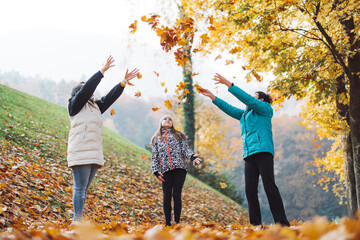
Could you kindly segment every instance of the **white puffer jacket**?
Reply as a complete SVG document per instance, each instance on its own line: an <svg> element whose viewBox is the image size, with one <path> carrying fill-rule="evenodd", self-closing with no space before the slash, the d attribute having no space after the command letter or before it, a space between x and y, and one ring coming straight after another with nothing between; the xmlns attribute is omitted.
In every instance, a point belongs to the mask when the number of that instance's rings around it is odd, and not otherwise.
<svg viewBox="0 0 360 240"><path fill-rule="evenodd" d="M103 124L100 110L96 103L92 103L90 100L85 105L80 112L73 116L70 116L71 128L69 133L68 146L68 152L67 159L69 168L76 165L95 164L100 165L100 166L104 165L103 151L102 142L103 142L102 129Z"/></svg>

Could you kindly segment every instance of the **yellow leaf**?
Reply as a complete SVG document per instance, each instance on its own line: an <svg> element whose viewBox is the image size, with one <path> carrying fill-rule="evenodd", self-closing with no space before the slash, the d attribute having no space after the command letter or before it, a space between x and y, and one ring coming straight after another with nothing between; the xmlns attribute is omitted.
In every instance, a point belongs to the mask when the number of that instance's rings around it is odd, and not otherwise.
<svg viewBox="0 0 360 240"><path fill-rule="evenodd" d="M163 88L165 86L165 82L162 82L160 83Z"/></svg>
<svg viewBox="0 0 360 240"><path fill-rule="evenodd" d="M142 160L143 159L147 158L147 156L145 155L141 155Z"/></svg>
<svg viewBox="0 0 360 240"><path fill-rule="evenodd" d="M219 183L221 187L222 188L226 188L227 186L227 184L221 182Z"/></svg>
<svg viewBox="0 0 360 240"><path fill-rule="evenodd" d="M197 84L194 84L194 88L195 87L197 92L200 93L202 89L202 87Z"/></svg>
<svg viewBox="0 0 360 240"><path fill-rule="evenodd" d="M173 107L170 101L171 100L166 100L164 103L165 106L169 109L171 109Z"/></svg>

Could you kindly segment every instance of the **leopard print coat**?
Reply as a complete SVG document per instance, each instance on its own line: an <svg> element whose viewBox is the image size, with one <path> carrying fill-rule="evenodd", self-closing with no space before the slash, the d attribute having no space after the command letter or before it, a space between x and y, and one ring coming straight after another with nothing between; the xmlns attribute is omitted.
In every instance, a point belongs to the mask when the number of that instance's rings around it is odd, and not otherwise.
<svg viewBox="0 0 360 240"><path fill-rule="evenodd" d="M171 170L179 168L187 170L187 166L184 159L190 159L192 160L194 153L189 147L186 143L184 139L177 140L170 130L162 129L162 136L158 136L155 140L152 146L152 162L151 166L153 175L159 172L164 173Z"/></svg>

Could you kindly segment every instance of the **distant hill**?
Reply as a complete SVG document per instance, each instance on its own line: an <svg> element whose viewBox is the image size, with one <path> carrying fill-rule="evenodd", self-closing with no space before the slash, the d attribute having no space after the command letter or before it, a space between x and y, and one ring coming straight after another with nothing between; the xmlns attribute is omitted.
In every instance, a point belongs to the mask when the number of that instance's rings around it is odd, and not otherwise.
<svg viewBox="0 0 360 240"><path fill-rule="evenodd" d="M0 187L0 229L11 227L22 229L29 227L40 227L47 223L64 226L69 225L72 214L72 174L66 163L66 150L69 122L66 109L62 107L7 87L0 84L0 166L1 170ZM104 127L104 154L106 162L105 166L99 170L89 193L85 211L87 217L99 223L108 223L112 221L125 222L129 224L154 223L163 223L161 184L150 173L150 153ZM241 206L195 179L188 174L183 194L183 208L182 221L187 222L217 222L222 224L237 223L245 223L246 218L246 212Z"/></svg>

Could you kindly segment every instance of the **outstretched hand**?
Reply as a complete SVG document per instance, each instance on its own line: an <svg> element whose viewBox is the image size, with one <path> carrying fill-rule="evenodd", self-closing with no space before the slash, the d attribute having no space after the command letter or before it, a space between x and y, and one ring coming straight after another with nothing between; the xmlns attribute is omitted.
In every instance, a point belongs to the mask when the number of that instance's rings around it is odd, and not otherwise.
<svg viewBox="0 0 360 240"><path fill-rule="evenodd" d="M228 87L232 86L231 85L231 82L226 79L226 78L221 75L217 73L216 73L213 79L215 82L215 84L223 84L227 86Z"/></svg>
<svg viewBox="0 0 360 240"><path fill-rule="evenodd" d="M125 77L124 77L127 82L128 82L134 78L138 76L139 72L140 71L136 68L134 69L129 73L128 70L128 68L125 74Z"/></svg>
<svg viewBox="0 0 360 240"><path fill-rule="evenodd" d="M193 156L197 157L193 160L193 166L197 165L195 164L200 164L202 160L198 157L200 157L200 154L196 154Z"/></svg>
<svg viewBox="0 0 360 240"><path fill-rule="evenodd" d="M203 94L203 95L208 97L211 98L212 101L215 101L216 97L212 92L207 89L202 88L198 90L201 92L199 93Z"/></svg>
<svg viewBox="0 0 360 240"><path fill-rule="evenodd" d="M106 71L110 68L116 66L112 64L115 62L114 61L113 57L110 55L106 61L103 65L103 68L100 70L103 75L104 75Z"/></svg>

